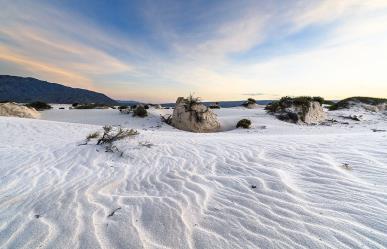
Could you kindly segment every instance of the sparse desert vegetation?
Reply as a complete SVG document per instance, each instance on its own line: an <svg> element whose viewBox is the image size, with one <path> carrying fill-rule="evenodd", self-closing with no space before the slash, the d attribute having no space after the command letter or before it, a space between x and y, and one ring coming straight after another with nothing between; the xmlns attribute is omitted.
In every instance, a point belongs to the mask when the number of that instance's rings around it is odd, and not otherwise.
<svg viewBox="0 0 387 249"><path fill-rule="evenodd" d="M37 111L41 111L48 110L52 108L52 106L44 102L39 101L35 101L37 102L34 102L26 104L27 107L33 108L37 110Z"/></svg>

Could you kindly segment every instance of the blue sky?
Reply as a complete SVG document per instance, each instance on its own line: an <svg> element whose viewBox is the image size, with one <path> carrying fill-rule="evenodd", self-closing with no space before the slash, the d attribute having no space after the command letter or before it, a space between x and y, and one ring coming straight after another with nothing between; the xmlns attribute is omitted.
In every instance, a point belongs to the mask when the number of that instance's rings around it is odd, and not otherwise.
<svg viewBox="0 0 387 249"><path fill-rule="evenodd" d="M75 87L80 87L103 92L116 99L132 99L157 102L173 101L178 97L194 93L206 100L237 100L252 96L258 99L271 99L286 95L321 95L327 98L336 99L357 95L387 97L387 24L387 0L364 0L338 1L334 0L248 1L97 1L14 1L0 0L0 73L34 77Z"/></svg>

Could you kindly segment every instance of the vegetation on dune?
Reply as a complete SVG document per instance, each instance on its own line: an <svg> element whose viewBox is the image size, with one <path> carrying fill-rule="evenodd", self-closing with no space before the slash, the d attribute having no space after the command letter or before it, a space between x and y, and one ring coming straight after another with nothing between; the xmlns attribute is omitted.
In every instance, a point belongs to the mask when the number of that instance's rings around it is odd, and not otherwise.
<svg viewBox="0 0 387 249"><path fill-rule="evenodd" d="M387 103L387 99L383 98L364 97L360 97L356 96L358 97L352 97L344 99L332 105L329 109L330 111L348 108L350 107L351 102L360 103L371 105L376 105L380 104Z"/></svg>
<svg viewBox="0 0 387 249"><path fill-rule="evenodd" d="M192 110L191 109L193 105L201 103L201 101L200 97L196 97L192 94L191 94L185 99L184 99L186 106L188 110Z"/></svg>
<svg viewBox="0 0 387 249"><path fill-rule="evenodd" d="M248 98L247 101L242 104L242 106L246 107L250 105L256 104L256 100L253 98Z"/></svg>
<svg viewBox="0 0 387 249"><path fill-rule="evenodd" d="M118 109L119 110L123 110L129 108L128 106L124 105L123 106L119 106Z"/></svg>
<svg viewBox="0 0 387 249"><path fill-rule="evenodd" d="M238 122L236 126L236 128L242 128L246 129L250 128L251 124L251 121L248 119L243 119L239 121Z"/></svg>
<svg viewBox="0 0 387 249"><path fill-rule="evenodd" d="M130 137L140 134L136 131L137 130L121 128L123 127L114 128L111 126L107 125L103 127L103 133L97 132L90 133L86 138L84 143L79 145L87 145L91 140L96 139L96 145L102 145L105 147L105 151L108 152L120 152L122 157L123 152L120 151L114 144L114 142Z"/></svg>
<svg viewBox="0 0 387 249"><path fill-rule="evenodd" d="M139 117L146 117L148 114L147 110L144 106L140 105L138 105L133 111L133 116L136 117L136 116Z"/></svg>
<svg viewBox="0 0 387 249"><path fill-rule="evenodd" d="M220 109L221 108L219 104L219 102L216 102L208 107L211 109Z"/></svg>
<svg viewBox="0 0 387 249"><path fill-rule="evenodd" d="M48 104L44 102L38 101L37 102L33 102L25 105L28 107L33 108L39 111L47 110L52 108L53 107Z"/></svg>
<svg viewBox="0 0 387 249"><path fill-rule="evenodd" d="M321 105L325 102L324 98L320 97L301 96L292 98L293 97L286 96L277 101L274 101L266 106L265 110L270 113L276 113L276 112L284 110L293 106L301 106L303 110L304 113L308 111L310 106L311 102L315 101L320 103Z"/></svg>

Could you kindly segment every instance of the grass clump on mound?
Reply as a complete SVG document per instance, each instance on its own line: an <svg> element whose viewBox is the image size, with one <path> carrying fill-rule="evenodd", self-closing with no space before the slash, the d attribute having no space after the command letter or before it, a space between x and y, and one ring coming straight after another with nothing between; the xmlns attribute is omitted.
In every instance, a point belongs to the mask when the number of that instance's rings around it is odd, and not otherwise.
<svg viewBox="0 0 387 249"><path fill-rule="evenodd" d="M33 108L39 111L47 110L52 108L53 107L48 104L44 102L38 101L34 102L33 102L25 105L28 107Z"/></svg>
<svg viewBox="0 0 387 249"><path fill-rule="evenodd" d="M238 122L236 126L236 128L242 128L246 129L250 128L251 124L251 121L248 119L243 119L239 121Z"/></svg>
<svg viewBox="0 0 387 249"><path fill-rule="evenodd" d="M318 102L322 105L325 101L324 98L320 97L301 96L292 98L293 97L286 96L277 101L274 101L266 106L265 110L270 113L275 113L279 111L282 111L293 106L301 106L304 112L308 112L310 105L311 102Z"/></svg>
<svg viewBox="0 0 387 249"><path fill-rule="evenodd" d="M247 101L242 104L242 106L247 107L250 105L252 105L256 104L256 100L253 98L248 98Z"/></svg>
<svg viewBox="0 0 387 249"><path fill-rule="evenodd" d="M380 104L387 103L387 99L383 98L363 97L351 97L340 101L332 105L332 106L328 109L332 111L334 110L345 109L350 107L351 102L357 103L361 103L375 106Z"/></svg>

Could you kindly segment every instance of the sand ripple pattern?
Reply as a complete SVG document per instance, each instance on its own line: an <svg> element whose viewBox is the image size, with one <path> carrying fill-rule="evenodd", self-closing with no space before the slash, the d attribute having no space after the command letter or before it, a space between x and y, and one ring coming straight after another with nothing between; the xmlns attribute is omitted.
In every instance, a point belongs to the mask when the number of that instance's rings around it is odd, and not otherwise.
<svg viewBox="0 0 387 249"><path fill-rule="evenodd" d="M264 136L243 134L238 137L228 134L218 134L181 136L182 132L144 132L134 141L129 143L124 158L97 150L95 146L75 146L94 127L85 125L52 123L48 126L39 121L13 121L0 122L1 137L0 154L0 248L210 248L387 248L387 139L379 134L335 135L310 135ZM150 148L134 145L139 141L150 141L155 145ZM14 135L15 126L19 126L21 133ZM348 163L352 169L343 168L342 163Z"/></svg>

